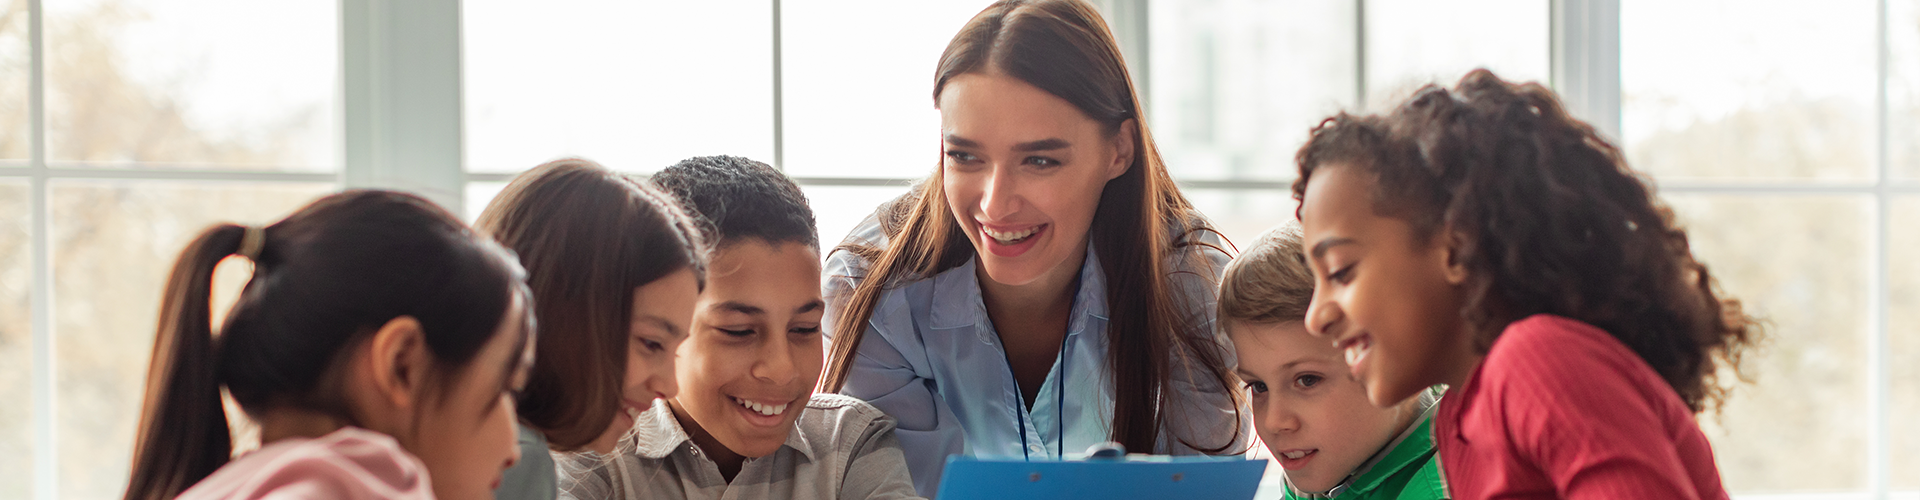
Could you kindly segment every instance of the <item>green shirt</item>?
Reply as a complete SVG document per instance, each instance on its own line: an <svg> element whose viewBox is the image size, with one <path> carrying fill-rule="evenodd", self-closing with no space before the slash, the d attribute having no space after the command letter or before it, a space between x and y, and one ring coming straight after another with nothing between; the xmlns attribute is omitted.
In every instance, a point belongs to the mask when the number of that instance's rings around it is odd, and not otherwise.
<svg viewBox="0 0 1920 500"><path fill-rule="evenodd" d="M1422 415L1410 428L1389 445L1389 449L1373 463L1360 467L1363 471L1349 482L1345 490L1332 498L1339 500L1429 500L1450 498L1435 450L1435 443L1431 436L1432 409L1438 405L1434 404L1422 409ZM1307 498L1296 493L1291 487L1286 487L1284 495L1285 500L1298 500Z"/></svg>

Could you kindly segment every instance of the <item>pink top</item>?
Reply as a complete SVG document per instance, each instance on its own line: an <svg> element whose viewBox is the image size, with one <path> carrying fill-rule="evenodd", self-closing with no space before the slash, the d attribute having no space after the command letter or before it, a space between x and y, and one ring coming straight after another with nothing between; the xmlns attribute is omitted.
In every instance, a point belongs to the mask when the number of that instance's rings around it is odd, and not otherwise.
<svg viewBox="0 0 1920 500"><path fill-rule="evenodd" d="M349 500L404 499L432 500L434 496L424 465L387 435L355 427L344 427L319 438L282 439L227 464L180 495L180 500L305 499L334 499Z"/></svg>
<svg viewBox="0 0 1920 500"><path fill-rule="evenodd" d="M1596 498L1726 499L1709 444L1688 407L1664 380L1628 347L1598 327L1559 316L1535 315L1509 325L1464 384L1446 393L1434 422L1435 438L1444 473L1456 499Z"/></svg>

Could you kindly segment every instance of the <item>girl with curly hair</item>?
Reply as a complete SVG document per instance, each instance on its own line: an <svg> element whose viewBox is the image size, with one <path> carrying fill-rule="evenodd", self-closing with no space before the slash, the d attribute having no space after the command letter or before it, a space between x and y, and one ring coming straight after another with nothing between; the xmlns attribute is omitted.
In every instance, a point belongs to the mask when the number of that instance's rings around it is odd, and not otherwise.
<svg viewBox="0 0 1920 500"><path fill-rule="evenodd" d="M1453 498L1726 498L1708 442L1694 416L1724 401L1728 393L1718 374L1739 375L1739 362L1761 333L1738 302L1717 292L1707 267L1695 258L1673 214L1615 147L1568 113L1551 92L1537 84L1515 85L1478 69L1450 90L1430 85L1386 116L1334 116L1315 129L1297 157L1300 170L1294 189L1316 291L1307 318L1308 330L1343 349L1351 374L1364 382L1373 405L1390 406L1440 382L1451 386L1434 420L1434 437Z"/></svg>

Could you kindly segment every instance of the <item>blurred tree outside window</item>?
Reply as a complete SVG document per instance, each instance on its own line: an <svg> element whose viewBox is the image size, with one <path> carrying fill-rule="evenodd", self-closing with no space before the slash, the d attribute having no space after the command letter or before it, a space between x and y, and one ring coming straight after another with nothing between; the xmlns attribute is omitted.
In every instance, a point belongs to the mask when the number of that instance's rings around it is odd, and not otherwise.
<svg viewBox="0 0 1920 500"><path fill-rule="evenodd" d="M6 0L0 11L0 168L24 166L30 153L28 127L29 114L30 42L28 38L28 0Z"/></svg>
<svg viewBox="0 0 1920 500"><path fill-rule="evenodd" d="M43 4L46 139L53 309L54 454L35 456L31 404L0 405L0 498L26 498L34 491L34 461L54 458L59 498L117 498L123 493L165 274L187 241L213 222L267 223L338 187L333 182L262 182L260 172L324 173L338 170L336 154L337 3L328 1L289 2L116 0L44 0ZM24 179L0 180L0 290L0 399L30 403L33 368L28 299L32 293L29 221L31 192ZM0 18L0 167L27 167L29 55L25 22L27 2L15 0ZM248 276L222 268L216 294L230 299ZM158 171L188 171L193 181L134 180ZM83 180L59 178L74 169L110 169L105 178ZM251 181L222 180L223 172L253 176Z"/></svg>
<svg viewBox="0 0 1920 500"><path fill-rule="evenodd" d="M1920 0L1889 0L1888 5L1888 79L1887 83L1888 149L1890 173L1908 191L1891 203L1889 225L1892 233L1888 238L1889 313L1888 366L1892 372L1889 386L1891 425L1888 447L1890 452L1891 488L1898 491L1920 491L1920 447L1920 425L1913 416L1920 415L1920 260L1913 251L1920 248Z"/></svg>
<svg viewBox="0 0 1920 500"><path fill-rule="evenodd" d="M0 401L10 402L0 405L0 498L25 498L31 490L33 451L31 427L32 405L21 403L32 401L30 370L32 364L29 301L31 290L31 257L28 242L30 227L28 185L18 180L0 178Z"/></svg>
<svg viewBox="0 0 1920 500"><path fill-rule="evenodd" d="M1896 251L1889 259L1889 319L1888 366L1892 372L1888 403L1892 416L1888 447L1890 452L1891 488L1896 491L1920 491L1920 468L1920 424L1911 416L1920 415L1920 259L1913 258L1912 249L1920 248L1920 195L1909 194L1896 198L1891 207L1889 247Z"/></svg>
<svg viewBox="0 0 1920 500"><path fill-rule="evenodd" d="M1728 487L1735 494L1869 491L1870 409L1873 405L1870 339L1879 334L1870 323L1871 276L1881 275L1899 289L1899 269L1872 269L1873 245L1886 236L1876 224L1877 147L1878 5L1874 0L1825 1L1623 0L1621 10L1622 140L1630 165L1652 175L1690 233L1693 246L1726 291L1767 322L1768 342L1747 364L1754 383L1738 386L1723 412L1701 416ZM1911 30L1920 16L1890 12L1888 26ZM1915 489L1909 469L1891 471L1895 489ZM1912 254L1894 241L1890 260ZM1912 138L1895 137L1889 149L1907 148ZM1901 302L1886 305L1897 319ZM1894 456L1910 455L1893 441ZM1894 422L1912 419L1896 410Z"/></svg>
<svg viewBox="0 0 1920 500"><path fill-rule="evenodd" d="M338 53L334 1L265 2L230 0L171 2L156 0L46 0L45 4L48 154L53 166L335 171L334 111Z"/></svg>

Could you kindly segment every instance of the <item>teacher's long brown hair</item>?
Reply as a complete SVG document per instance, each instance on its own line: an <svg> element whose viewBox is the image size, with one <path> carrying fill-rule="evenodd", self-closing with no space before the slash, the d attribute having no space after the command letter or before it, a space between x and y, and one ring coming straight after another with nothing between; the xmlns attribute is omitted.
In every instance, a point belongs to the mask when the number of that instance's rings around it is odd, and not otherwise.
<svg viewBox="0 0 1920 500"><path fill-rule="evenodd" d="M1104 187L1089 236L1103 268L1110 307L1108 367L1115 398L1110 438L1135 451L1160 450L1158 439L1163 426L1205 433L1182 422L1167 422L1167 408L1182 407L1177 401L1188 396L1168 388L1173 373L1197 374L1196 387L1216 386L1239 406L1240 396L1228 370L1225 349L1210 336L1184 335L1183 315L1206 314L1214 305L1177 305L1168 275L1171 255L1193 260L1187 269L1204 269L1194 236L1213 229L1180 193L1163 165L1142 117L1135 88L1124 66L1120 49L1094 7L1080 0L997 1L970 20L952 40L939 61L933 97L937 100L947 81L964 74L997 70L1062 98L1104 126L1108 135L1120 133L1126 120L1137 120L1135 141L1141 151L1127 171ZM945 205L943 170L937 167L932 176L882 214L889 242L885 248L849 243L833 250L852 252L870 263L838 320L830 360L822 381L823 390L837 392L845 384L852 361L882 293L891 286L936 275L974 259L974 249ZM1240 439L1237 425L1234 435L1221 443L1168 433L1193 449L1222 453Z"/></svg>

